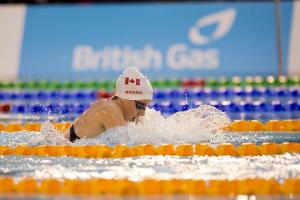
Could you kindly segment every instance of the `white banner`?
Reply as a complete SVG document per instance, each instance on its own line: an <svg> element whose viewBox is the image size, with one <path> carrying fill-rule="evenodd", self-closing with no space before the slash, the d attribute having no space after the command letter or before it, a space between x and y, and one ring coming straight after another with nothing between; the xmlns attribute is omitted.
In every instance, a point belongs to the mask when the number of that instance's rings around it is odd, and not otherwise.
<svg viewBox="0 0 300 200"><path fill-rule="evenodd" d="M17 6L13 5L9 5L7 6L0 6L0 72L0 80L16 80L18 77L18 71L20 59L24 29L24 25L26 10L26 6L22 5Z"/></svg>
<svg viewBox="0 0 300 200"><path fill-rule="evenodd" d="M290 40L289 50L288 59L288 75L291 76L299 76L300 74L300 1L294 1L293 11Z"/></svg>

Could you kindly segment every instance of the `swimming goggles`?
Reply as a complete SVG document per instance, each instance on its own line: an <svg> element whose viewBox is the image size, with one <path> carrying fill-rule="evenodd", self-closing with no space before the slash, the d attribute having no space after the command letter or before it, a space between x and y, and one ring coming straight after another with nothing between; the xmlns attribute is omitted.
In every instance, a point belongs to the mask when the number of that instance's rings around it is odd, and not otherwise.
<svg viewBox="0 0 300 200"><path fill-rule="evenodd" d="M138 110L146 110L147 105L144 103L137 101L135 101L135 105Z"/></svg>

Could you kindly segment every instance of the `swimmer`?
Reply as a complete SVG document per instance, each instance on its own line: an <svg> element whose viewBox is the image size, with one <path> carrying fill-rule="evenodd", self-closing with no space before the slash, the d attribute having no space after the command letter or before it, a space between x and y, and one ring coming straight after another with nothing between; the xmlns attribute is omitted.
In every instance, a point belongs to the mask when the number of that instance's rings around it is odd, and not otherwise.
<svg viewBox="0 0 300 200"><path fill-rule="evenodd" d="M129 67L122 72L124 73L117 78L115 93L111 99L101 99L92 104L82 115L78 117L70 128L65 134L65 137L72 142L81 138L94 138L107 130L112 128L126 125L129 122L134 122L138 123L145 114L145 110L153 98L153 90L151 85L147 78L135 67Z"/></svg>

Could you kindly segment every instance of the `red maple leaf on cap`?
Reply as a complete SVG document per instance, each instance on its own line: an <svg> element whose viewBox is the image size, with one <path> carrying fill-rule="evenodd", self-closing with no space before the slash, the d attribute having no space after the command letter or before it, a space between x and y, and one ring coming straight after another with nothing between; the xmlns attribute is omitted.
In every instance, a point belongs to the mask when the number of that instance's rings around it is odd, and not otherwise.
<svg viewBox="0 0 300 200"><path fill-rule="evenodd" d="M125 85L128 85L130 83L131 84L135 83L136 85L140 85L140 79L132 79L134 78L129 79L129 77L126 77L125 80Z"/></svg>

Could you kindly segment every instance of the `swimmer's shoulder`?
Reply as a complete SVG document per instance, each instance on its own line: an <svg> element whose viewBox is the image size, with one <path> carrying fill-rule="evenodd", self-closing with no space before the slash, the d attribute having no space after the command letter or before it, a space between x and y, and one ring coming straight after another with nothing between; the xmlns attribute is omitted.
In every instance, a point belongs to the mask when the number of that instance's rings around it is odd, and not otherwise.
<svg viewBox="0 0 300 200"><path fill-rule="evenodd" d="M120 109L117 104L110 99L102 99L98 100L91 106L95 108L94 109L112 114L121 114L120 111Z"/></svg>
<svg viewBox="0 0 300 200"><path fill-rule="evenodd" d="M110 99L106 99L108 100L104 100L95 102L95 105L98 113L102 113L99 116L102 123L105 129L113 128L114 127L118 126L122 126L126 124L123 114L117 103Z"/></svg>

